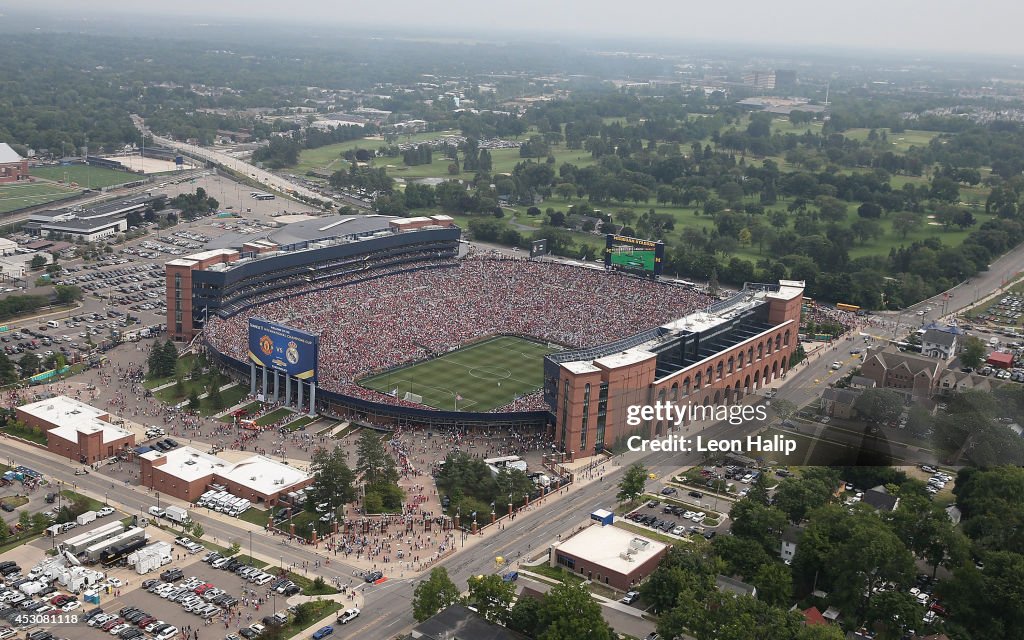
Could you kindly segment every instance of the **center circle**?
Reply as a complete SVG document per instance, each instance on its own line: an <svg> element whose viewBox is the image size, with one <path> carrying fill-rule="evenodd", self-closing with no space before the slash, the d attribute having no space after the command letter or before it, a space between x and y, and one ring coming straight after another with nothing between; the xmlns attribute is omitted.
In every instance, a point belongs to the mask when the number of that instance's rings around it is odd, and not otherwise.
<svg viewBox="0 0 1024 640"><path fill-rule="evenodd" d="M479 379L492 380L503 380L511 377L511 372L510 370L498 367L474 367L469 370L469 375Z"/></svg>

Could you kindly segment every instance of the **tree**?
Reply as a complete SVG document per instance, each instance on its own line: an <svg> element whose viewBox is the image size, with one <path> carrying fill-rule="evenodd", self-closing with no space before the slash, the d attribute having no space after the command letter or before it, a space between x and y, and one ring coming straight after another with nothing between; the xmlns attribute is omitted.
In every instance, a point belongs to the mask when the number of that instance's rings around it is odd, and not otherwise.
<svg viewBox="0 0 1024 640"><path fill-rule="evenodd" d="M540 602L534 598L528 597L523 597L518 599L510 611L506 626L510 629L521 633L529 637L535 637L539 622L540 608Z"/></svg>
<svg viewBox="0 0 1024 640"><path fill-rule="evenodd" d="M232 541L232 542L228 550L227 556L231 557L237 555L241 549L241 544L237 541Z"/></svg>
<svg viewBox="0 0 1024 640"><path fill-rule="evenodd" d="M40 366L40 359L36 354L29 352L21 357L18 364L21 368L24 376L28 376L37 372Z"/></svg>
<svg viewBox="0 0 1024 640"><path fill-rule="evenodd" d="M197 391L194 387L190 393L188 399L188 405L189 410L195 411L199 409L201 402Z"/></svg>
<svg viewBox="0 0 1024 640"><path fill-rule="evenodd" d="M55 285L55 293L57 304L66 305L74 303L75 301L82 300L84 296L81 288L77 286L61 285Z"/></svg>
<svg viewBox="0 0 1024 640"><path fill-rule="evenodd" d="M980 366L987 354L987 348L984 342L979 338L975 336L968 336L959 355L960 363L966 367L976 368Z"/></svg>
<svg viewBox="0 0 1024 640"><path fill-rule="evenodd" d="M854 407L858 413L862 417L870 424L874 426L890 421L898 417L903 405L901 398L895 391L888 389L866 389L854 402Z"/></svg>
<svg viewBox="0 0 1024 640"><path fill-rule="evenodd" d="M311 462L314 478L314 483L306 492L310 494L305 503L306 509L315 510L316 505L327 503L327 513L337 514L339 508L355 497L353 484L355 480L355 474L348 466L346 460L346 451L338 445L331 449L320 447L315 450Z"/></svg>
<svg viewBox="0 0 1024 640"><path fill-rule="evenodd" d="M921 607L909 593L902 591L883 591L872 595L867 610L866 619L869 624L877 624L883 626L895 635L903 631L907 626L920 622L919 618Z"/></svg>
<svg viewBox="0 0 1024 640"><path fill-rule="evenodd" d="M357 445L357 457L356 470L364 475L366 482L371 485L382 484L395 484L398 479L398 474L394 460L384 447L382 438L379 433L371 429L367 429L362 432Z"/></svg>
<svg viewBox="0 0 1024 640"><path fill-rule="evenodd" d="M777 560L761 565L753 579L753 583L758 592L758 598L772 605L779 606L785 606L789 604L792 596L792 576L789 567Z"/></svg>
<svg viewBox="0 0 1024 640"><path fill-rule="evenodd" d="M32 270L36 270L40 269L47 264L47 259L42 254L36 254L30 261L29 265Z"/></svg>
<svg viewBox="0 0 1024 640"><path fill-rule="evenodd" d="M833 494L833 488L821 480L802 478L784 478L778 485L775 496L775 506L785 512L790 521L798 525L809 512L829 502Z"/></svg>
<svg viewBox="0 0 1024 640"><path fill-rule="evenodd" d="M866 202L859 206L857 212L859 217L863 219L876 219L881 217L882 213L882 209L878 204Z"/></svg>
<svg viewBox="0 0 1024 640"><path fill-rule="evenodd" d="M619 491L616 498L620 503L629 501L633 503L644 491L648 473L647 469L641 463L633 463L625 472L618 485Z"/></svg>
<svg viewBox="0 0 1024 640"><path fill-rule="evenodd" d="M613 636L611 629L603 618L600 605L593 599L584 585L576 583L559 583L544 594L539 613L539 627L544 630L537 636L538 640L611 640Z"/></svg>
<svg viewBox="0 0 1024 640"><path fill-rule="evenodd" d="M911 212L901 212L893 216L892 221L892 226L894 231L900 234L901 239L905 239L909 233L917 229L922 225L922 221L919 215Z"/></svg>
<svg viewBox="0 0 1024 640"><path fill-rule="evenodd" d="M510 610L515 594L515 588L512 582L504 580L501 575L495 574L470 577L468 581L469 594L467 602L475 607L480 615L489 621L501 624L506 624L510 615Z"/></svg>
<svg viewBox="0 0 1024 640"><path fill-rule="evenodd" d="M202 525L196 522L192 524L191 531L191 535L198 540L202 538L205 534L205 530Z"/></svg>
<svg viewBox="0 0 1024 640"><path fill-rule="evenodd" d="M428 578L418 583L414 590L413 603L413 614L416 621L421 622L429 618L458 601L460 593L456 585L450 578L445 568L437 567L432 569Z"/></svg>

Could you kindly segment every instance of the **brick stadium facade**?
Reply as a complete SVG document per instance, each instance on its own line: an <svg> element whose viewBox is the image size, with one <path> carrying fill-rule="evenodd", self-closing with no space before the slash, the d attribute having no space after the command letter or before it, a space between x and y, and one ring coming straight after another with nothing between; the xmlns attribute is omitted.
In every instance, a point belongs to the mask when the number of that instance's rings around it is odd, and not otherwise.
<svg viewBox="0 0 1024 640"><path fill-rule="evenodd" d="M715 405L738 403L743 396L763 388L787 372L791 355L797 347L804 282L782 281L777 285L749 285L731 298L676 321L602 347L549 355L545 363L545 396L555 416L554 441L571 457L594 455L633 434L651 438L667 434L669 426L665 421L648 421L637 427L627 426L627 407L669 401L678 404Z"/></svg>

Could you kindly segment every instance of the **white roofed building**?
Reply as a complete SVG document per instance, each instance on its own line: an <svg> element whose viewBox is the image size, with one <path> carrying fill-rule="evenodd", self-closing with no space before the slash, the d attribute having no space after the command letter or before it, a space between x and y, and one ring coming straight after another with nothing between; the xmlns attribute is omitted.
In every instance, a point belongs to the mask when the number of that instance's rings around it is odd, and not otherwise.
<svg viewBox="0 0 1024 640"><path fill-rule="evenodd" d="M120 425L121 420L98 408L66 396L57 396L16 408L17 419L47 434L47 449L71 460L86 464L100 462L134 446L135 434Z"/></svg>
<svg viewBox="0 0 1024 640"><path fill-rule="evenodd" d="M224 485L232 495L250 500L253 504L275 505L280 496L305 487L313 482L312 476L288 464L276 461L261 455L254 455L238 462L231 462L217 456L205 453L187 446L164 452L153 450L139 455L141 467L140 484L193 503L213 483Z"/></svg>

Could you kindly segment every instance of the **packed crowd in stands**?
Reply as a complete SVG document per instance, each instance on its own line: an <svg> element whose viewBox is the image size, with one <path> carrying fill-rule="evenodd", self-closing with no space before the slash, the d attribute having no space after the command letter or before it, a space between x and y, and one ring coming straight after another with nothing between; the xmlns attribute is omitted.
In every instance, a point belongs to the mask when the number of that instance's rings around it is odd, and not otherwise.
<svg viewBox="0 0 1024 640"><path fill-rule="evenodd" d="M248 317L259 316L319 335L319 386L331 391L391 404L418 405L358 386L355 381L374 372L451 351L469 343L494 334L519 334L575 348L603 344L693 312L709 304L708 296L667 284L558 263L488 258L439 262L436 268L396 274L385 273L375 278L338 286L366 275L353 274L331 281L332 288L324 289L324 282L312 282L274 295L287 297L260 304L227 319L211 318L205 332L212 347L239 360L246 361ZM539 392L519 398L511 404L529 409L540 403Z"/></svg>
<svg viewBox="0 0 1024 640"><path fill-rule="evenodd" d="M802 324L806 326L809 322L815 325L839 325L842 329L844 333L858 325L858 319L856 315L850 312L831 307L816 304L806 306L802 319Z"/></svg>

